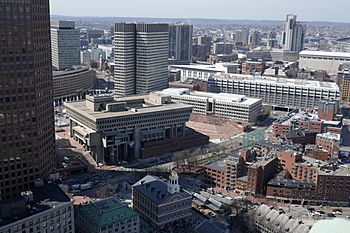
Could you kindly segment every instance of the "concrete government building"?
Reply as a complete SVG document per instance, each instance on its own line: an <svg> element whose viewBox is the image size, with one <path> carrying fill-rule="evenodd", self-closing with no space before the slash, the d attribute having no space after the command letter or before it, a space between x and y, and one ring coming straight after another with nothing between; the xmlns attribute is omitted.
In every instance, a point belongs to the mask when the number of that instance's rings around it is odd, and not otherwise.
<svg viewBox="0 0 350 233"><path fill-rule="evenodd" d="M184 88L181 89L169 88L162 91L163 94L167 94L171 96L172 101L180 103L187 104L193 106L193 113L201 114L206 115L210 115L241 121L251 122L255 122L257 117L261 114L262 110L262 101L259 99L248 98L243 95L239 95L223 93L216 94L196 91L192 92L188 89Z"/></svg>
<svg viewBox="0 0 350 233"><path fill-rule="evenodd" d="M208 79L208 92L221 93L219 92L234 94L245 95L248 97L262 99L263 103L264 104L276 107L304 109L308 110L313 109L318 107L321 99L336 100L340 99L340 91L338 86L336 83L326 82L322 82L299 79L275 78L277 77L263 76L242 75L234 74L222 74L220 75L214 75Z"/></svg>
<svg viewBox="0 0 350 233"><path fill-rule="evenodd" d="M86 101L68 103L64 104L70 117L70 135L84 145L98 163L108 163L112 164L122 160L129 160L150 157L168 152L206 144L208 142L208 138L190 129L186 129L186 123L189 119L192 110L191 106L182 104L172 103L170 96L157 93L151 93L146 96L135 96L118 98L114 99L112 95L105 95L87 96Z"/></svg>

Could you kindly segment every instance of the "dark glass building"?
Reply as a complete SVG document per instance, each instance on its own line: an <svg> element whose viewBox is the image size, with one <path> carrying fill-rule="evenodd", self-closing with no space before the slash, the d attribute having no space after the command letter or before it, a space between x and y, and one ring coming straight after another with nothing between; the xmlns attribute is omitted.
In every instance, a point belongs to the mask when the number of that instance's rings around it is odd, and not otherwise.
<svg viewBox="0 0 350 233"><path fill-rule="evenodd" d="M55 141L54 134L51 57L49 0L0 0L0 199L5 199L17 195L22 191L27 190L34 181L39 178L45 179L54 169L56 165L54 146Z"/></svg>
<svg viewBox="0 0 350 233"><path fill-rule="evenodd" d="M192 50L192 43L193 25L185 24L182 23L178 24L170 24L169 27L169 58L171 63L174 64L187 64L191 62Z"/></svg>

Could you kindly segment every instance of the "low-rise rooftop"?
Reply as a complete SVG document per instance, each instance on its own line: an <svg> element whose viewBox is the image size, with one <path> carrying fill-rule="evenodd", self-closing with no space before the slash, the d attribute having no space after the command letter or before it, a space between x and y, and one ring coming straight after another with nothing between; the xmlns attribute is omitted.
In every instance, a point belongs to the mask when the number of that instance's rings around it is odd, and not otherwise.
<svg viewBox="0 0 350 233"><path fill-rule="evenodd" d="M186 96L205 100L210 99L214 99L212 100L230 103L238 103L244 105L251 105L256 103L261 102L261 99L249 98L244 95L231 94L225 93L217 93L219 94L212 93L195 91L191 92L189 89L185 88L178 89L176 88L167 88L169 89L164 89L161 93L173 96Z"/></svg>
<svg viewBox="0 0 350 233"><path fill-rule="evenodd" d="M0 221L0 227L10 224L17 221L40 213L50 209L55 208L61 205L66 203L73 202L67 195L58 185L54 184L48 184L41 187L34 188L31 192L27 192L28 196L21 196L6 200L0 202L0 210L4 208L4 212L0 211L2 213L13 213L9 216L1 216ZM17 208L13 210L10 208Z"/></svg>
<svg viewBox="0 0 350 233"><path fill-rule="evenodd" d="M239 74L215 74L212 78L214 79L231 80L254 83L259 83L262 85L276 85L282 87L287 87L305 89L305 88L316 89L320 89L339 92L339 87L336 83L315 81L303 79L294 79L278 77L268 76L245 75Z"/></svg>
<svg viewBox="0 0 350 233"><path fill-rule="evenodd" d="M78 213L81 217L85 219L99 228L109 225L116 224L114 225L123 224L129 219L136 218L140 216L131 209L123 204L118 200L114 196L106 199L78 207Z"/></svg>

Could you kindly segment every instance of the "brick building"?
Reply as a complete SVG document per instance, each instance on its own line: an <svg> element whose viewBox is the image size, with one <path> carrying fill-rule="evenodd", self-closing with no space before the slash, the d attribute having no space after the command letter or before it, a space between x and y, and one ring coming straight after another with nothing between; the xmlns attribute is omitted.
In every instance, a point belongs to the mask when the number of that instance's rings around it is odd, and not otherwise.
<svg viewBox="0 0 350 233"><path fill-rule="evenodd" d="M261 61L254 61L248 60L242 63L242 74L247 75L253 74L257 74L262 75L264 73L265 69L265 63Z"/></svg>
<svg viewBox="0 0 350 233"><path fill-rule="evenodd" d="M333 101L327 100L321 100L319 103L318 111L318 115L320 118L320 119L328 121L333 121L334 118L339 111L339 101L337 100Z"/></svg>
<svg viewBox="0 0 350 233"><path fill-rule="evenodd" d="M168 181L149 175L145 177L133 185L132 190L133 209L139 214L142 219L158 229L163 229L172 223L181 220L185 220L191 217L192 196L181 189L178 181L178 177L177 173L173 171L169 177Z"/></svg>
<svg viewBox="0 0 350 233"><path fill-rule="evenodd" d="M329 157L329 152L321 147L316 145L306 145L305 148L305 152L304 152L306 156L308 156L317 160L321 160L326 161L328 160L330 156Z"/></svg>
<svg viewBox="0 0 350 233"><path fill-rule="evenodd" d="M225 163L225 159L221 159L221 160L216 161L205 166L204 167L204 182L208 185L214 187L219 188L224 190L226 185L226 178Z"/></svg>
<svg viewBox="0 0 350 233"><path fill-rule="evenodd" d="M292 179L285 179L275 178L269 181L267 188L267 198L273 199L285 202L293 201L334 205L348 205L350 192L350 173L348 168L338 164L337 160L322 161L307 156L303 156L301 153L293 151L287 151L282 153L280 158L282 167L290 173Z"/></svg>
<svg viewBox="0 0 350 233"><path fill-rule="evenodd" d="M208 185L224 190L234 190L236 186L236 178L243 176L246 172L246 165L244 159L239 156L233 155L228 157L214 162L209 164L204 167L205 171L204 176L204 182Z"/></svg>
<svg viewBox="0 0 350 233"><path fill-rule="evenodd" d="M273 123L273 130L276 136L286 136L290 131L295 130L302 130L311 132L322 133L322 126L323 128L322 122L318 116L314 114L312 114L305 112L300 111L295 111L290 113L287 117L279 119Z"/></svg>
<svg viewBox="0 0 350 233"><path fill-rule="evenodd" d="M329 154L333 155L337 155L339 154L339 150L340 134L330 133L325 133L321 134L317 134L316 141L316 145L328 151Z"/></svg>
<svg viewBox="0 0 350 233"><path fill-rule="evenodd" d="M277 157L275 157L268 159L264 158L263 160L253 163L247 168L247 172L246 176L241 177L237 178L236 190L241 192L245 192L248 194L254 195L265 194L266 192L266 186L269 180L273 178L277 174L279 173L280 169L279 161Z"/></svg>

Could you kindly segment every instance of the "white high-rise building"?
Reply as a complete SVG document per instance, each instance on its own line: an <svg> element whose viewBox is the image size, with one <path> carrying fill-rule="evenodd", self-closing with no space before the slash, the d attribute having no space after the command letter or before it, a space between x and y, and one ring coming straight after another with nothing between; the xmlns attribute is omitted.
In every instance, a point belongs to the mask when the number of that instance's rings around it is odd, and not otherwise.
<svg viewBox="0 0 350 233"><path fill-rule="evenodd" d="M152 91L161 90L168 86L168 59L169 37L168 24L126 23L117 23L115 33L115 83L116 93L121 96L137 94L146 94Z"/></svg>
<svg viewBox="0 0 350 233"><path fill-rule="evenodd" d="M282 42L283 48L284 50L301 52L299 51L303 50L305 33L306 29L306 25L296 21L297 20L297 16L295 15L289 14L286 16L286 20L284 26L284 30L282 38Z"/></svg>
<svg viewBox="0 0 350 233"><path fill-rule="evenodd" d="M58 21L51 21L51 38L52 60L52 64L56 70L63 70L71 67L75 65L79 65L81 63L80 56L80 34L79 30L75 29L75 21L70 21L60 20Z"/></svg>

